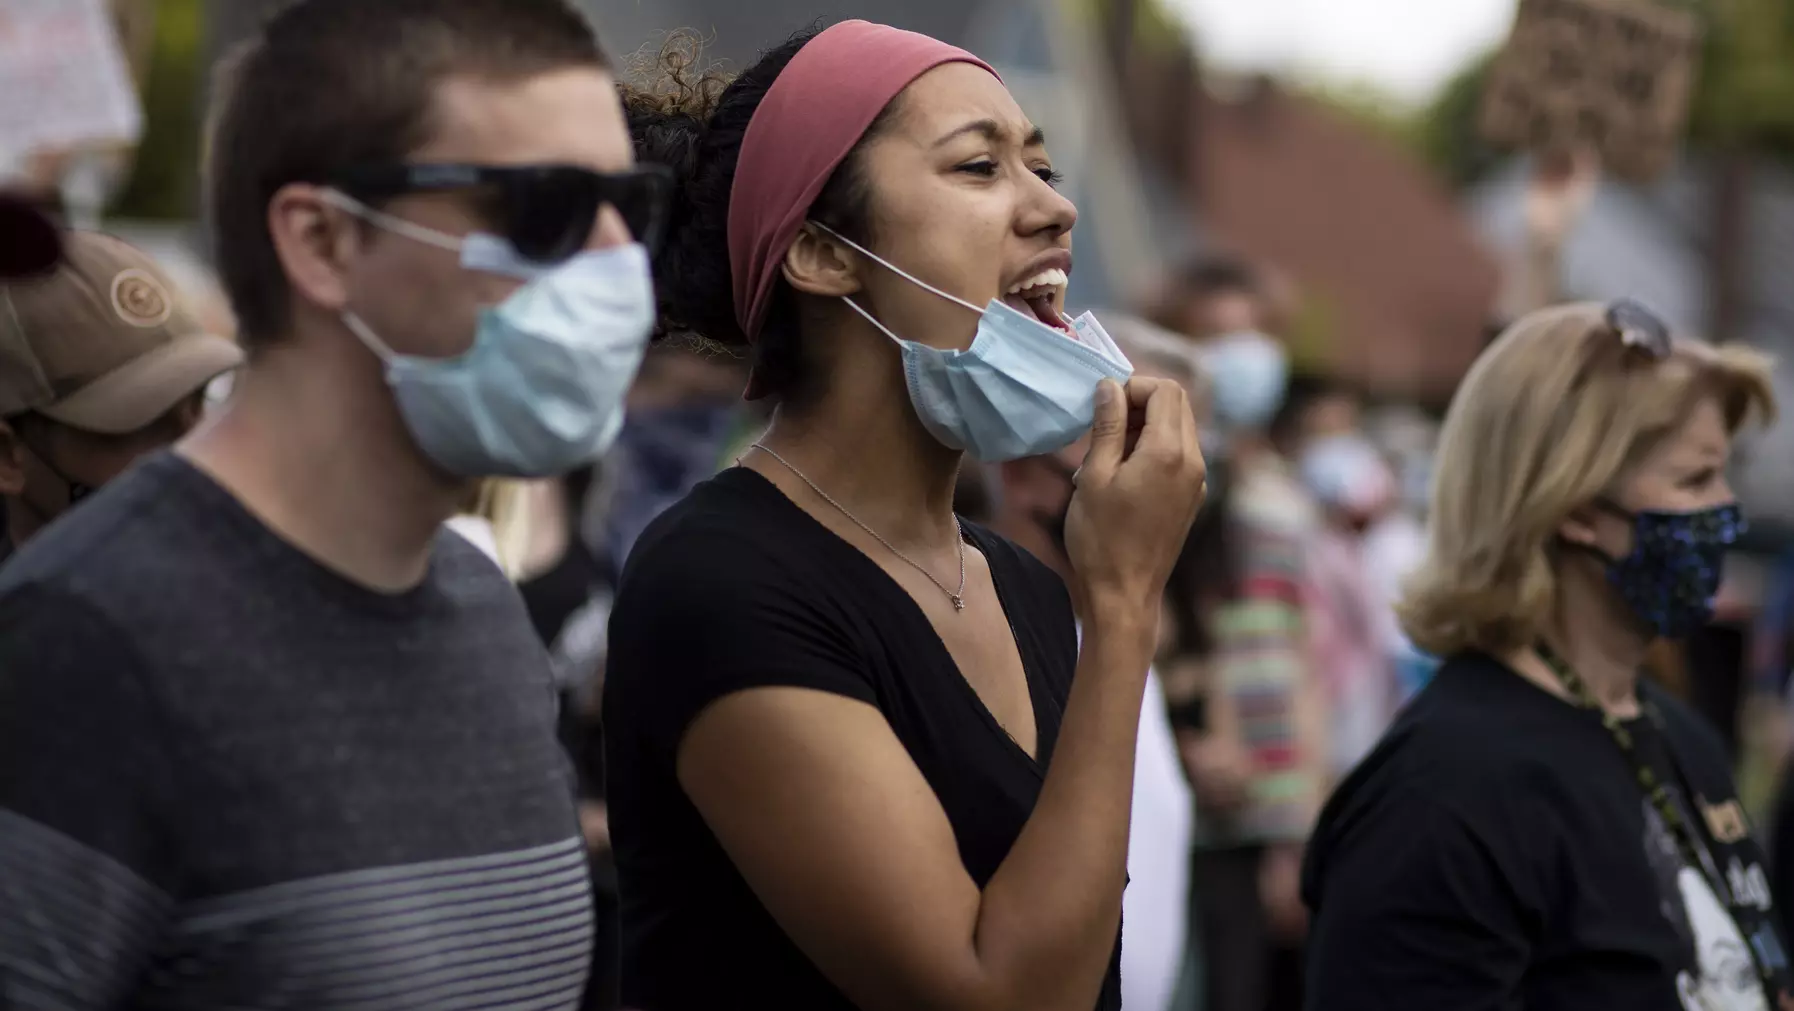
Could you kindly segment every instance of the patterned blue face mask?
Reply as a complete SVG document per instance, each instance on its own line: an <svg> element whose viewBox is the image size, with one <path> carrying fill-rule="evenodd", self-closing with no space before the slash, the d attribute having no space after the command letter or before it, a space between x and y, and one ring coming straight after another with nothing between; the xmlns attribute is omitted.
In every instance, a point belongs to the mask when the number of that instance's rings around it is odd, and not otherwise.
<svg viewBox="0 0 1794 1011"><path fill-rule="evenodd" d="M1634 538L1632 552L1619 559L1608 558L1607 577L1639 619L1663 639L1682 639L1710 621L1722 577L1725 554L1747 527L1739 507L1732 503L1692 512L1643 511L1632 514L1606 503L1602 508L1632 520Z"/></svg>
<svg viewBox="0 0 1794 1011"><path fill-rule="evenodd" d="M982 462L999 462L1055 452L1077 441L1093 426L1095 388L1104 377L1124 383L1132 376L1132 365L1090 313L1066 321L1072 332L1058 330L995 299L982 309L914 277L818 222L816 226L918 287L981 314L975 338L967 350L945 350L902 339L848 297L842 300L900 347L910 399L924 427L947 448L965 451Z"/></svg>

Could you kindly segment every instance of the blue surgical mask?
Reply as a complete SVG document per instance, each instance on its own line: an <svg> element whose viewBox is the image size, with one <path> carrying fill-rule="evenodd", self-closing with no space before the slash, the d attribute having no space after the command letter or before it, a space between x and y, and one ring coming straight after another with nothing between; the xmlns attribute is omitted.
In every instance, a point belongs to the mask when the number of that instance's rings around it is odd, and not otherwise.
<svg viewBox="0 0 1794 1011"><path fill-rule="evenodd" d="M1212 379L1214 412L1217 423L1231 431L1261 431L1267 427L1282 404L1287 388L1289 365L1287 355L1280 343L1262 333L1243 331L1213 338L1203 344L1200 353L1202 363Z"/></svg>
<svg viewBox="0 0 1794 1011"><path fill-rule="evenodd" d="M582 252L549 267L527 262L501 237L478 232L456 239L339 197L336 202L384 229L459 252L464 269L523 279L525 284L499 304L481 309L472 346L459 356L443 359L397 354L355 313L344 311L343 322L382 362L404 421L423 453L447 472L464 477L544 477L560 475L595 461L606 452L622 427L625 396L642 361L656 315L648 252L638 243Z"/></svg>
<svg viewBox="0 0 1794 1011"><path fill-rule="evenodd" d="M1722 578L1725 554L1747 528L1740 509L1734 502L1707 509L1690 512L1643 511L1629 514L1611 505L1606 508L1633 521L1633 548L1625 557L1607 560L1607 577L1636 616L1660 638L1682 639L1710 621Z"/></svg>
<svg viewBox="0 0 1794 1011"><path fill-rule="evenodd" d="M1055 452L1080 439L1093 425L1095 391L1102 378L1125 383L1133 373L1131 364L1090 313L1066 321L1072 332L1061 331L994 298L982 309L916 278L821 224L817 226L909 282L981 315L973 343L965 351L937 348L901 338L850 298L842 300L900 347L909 396L923 426L942 444L985 462L999 462Z"/></svg>
<svg viewBox="0 0 1794 1011"><path fill-rule="evenodd" d="M1343 433L1318 439L1304 449L1298 462L1298 473L1309 491L1322 505L1351 512L1370 512L1386 503L1396 492L1394 479L1387 464L1374 444L1356 433Z"/></svg>

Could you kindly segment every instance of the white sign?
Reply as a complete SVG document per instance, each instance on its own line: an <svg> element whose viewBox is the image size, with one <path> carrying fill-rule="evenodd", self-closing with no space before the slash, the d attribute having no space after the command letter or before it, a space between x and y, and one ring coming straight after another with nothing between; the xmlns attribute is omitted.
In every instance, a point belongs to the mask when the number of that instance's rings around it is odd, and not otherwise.
<svg viewBox="0 0 1794 1011"><path fill-rule="evenodd" d="M0 0L0 166L17 163L35 151L60 150L91 144L135 144L143 130L143 113L106 0Z"/></svg>

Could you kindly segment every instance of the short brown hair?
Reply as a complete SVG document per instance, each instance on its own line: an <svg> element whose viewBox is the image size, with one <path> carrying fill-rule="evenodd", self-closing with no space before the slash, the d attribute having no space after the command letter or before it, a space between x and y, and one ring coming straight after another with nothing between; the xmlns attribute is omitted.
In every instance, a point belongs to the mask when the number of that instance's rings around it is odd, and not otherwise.
<svg viewBox="0 0 1794 1011"><path fill-rule="evenodd" d="M1770 421L1776 413L1769 358L1745 347L1676 339L1667 358L1655 359L1629 346L1607 325L1601 305L1577 304L1536 311L1519 320L1481 355L1456 393L1437 446L1426 559L1408 583L1398 611L1405 631L1418 647L1439 657L1473 648L1500 655L1534 642L1556 604L1555 543L1557 530L1572 511L1597 499L1684 422L1703 399L1716 399L1731 434L1751 420Z"/></svg>
<svg viewBox="0 0 1794 1011"><path fill-rule="evenodd" d="M219 273L239 321L243 343L251 347L278 334L288 321L290 288L273 247L267 221L269 202L281 187L296 182L324 182L351 166L399 162L430 139L432 95L440 81L459 74L510 82L570 66L609 67L589 24L562 0L299 0L277 14L220 65L207 137L206 202Z"/></svg>

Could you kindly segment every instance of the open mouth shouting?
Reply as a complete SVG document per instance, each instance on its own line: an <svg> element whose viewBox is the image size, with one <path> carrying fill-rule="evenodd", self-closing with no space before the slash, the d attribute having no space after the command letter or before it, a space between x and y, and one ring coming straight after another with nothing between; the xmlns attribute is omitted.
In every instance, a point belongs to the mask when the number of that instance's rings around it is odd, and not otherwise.
<svg viewBox="0 0 1794 1011"><path fill-rule="evenodd" d="M1032 315L1046 325L1067 333L1071 332L1062 315L1065 288L1068 282L1071 259L1068 251L1056 250L1029 265L1027 274L1006 289L1002 301L1014 309Z"/></svg>

